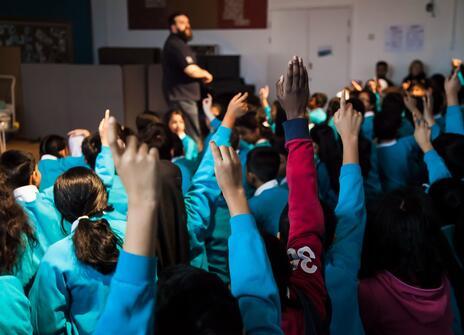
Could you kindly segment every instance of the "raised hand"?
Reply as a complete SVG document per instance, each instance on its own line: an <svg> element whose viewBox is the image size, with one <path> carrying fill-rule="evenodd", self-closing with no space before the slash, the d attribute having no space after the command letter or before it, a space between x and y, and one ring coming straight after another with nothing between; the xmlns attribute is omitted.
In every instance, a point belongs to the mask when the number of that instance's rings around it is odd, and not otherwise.
<svg viewBox="0 0 464 335"><path fill-rule="evenodd" d="M459 68L457 68L453 73L451 77L447 78L445 82L445 88L448 106L459 105L458 98L458 93L461 87L461 85L458 78L458 74Z"/></svg>
<svg viewBox="0 0 464 335"><path fill-rule="evenodd" d="M214 115L213 115L211 110L213 102L213 98L212 97L208 92L207 97L202 100L202 104L203 110L205 114L210 121L214 119Z"/></svg>
<svg viewBox="0 0 464 335"><path fill-rule="evenodd" d="M430 88L426 91L426 95L422 98L423 102L424 109L423 116L429 127L433 126L435 123L435 119L433 113L433 92Z"/></svg>
<svg viewBox="0 0 464 335"><path fill-rule="evenodd" d="M228 107L222 123L225 127L233 128L236 119L242 116L248 112L248 105L246 100L248 96L247 92L243 93L239 93L234 96L229 103Z"/></svg>
<svg viewBox="0 0 464 335"><path fill-rule="evenodd" d="M406 92L403 99L405 105L408 110L412 113L413 117L413 118L417 118L421 117L420 112L417 107L417 103L414 97L408 92Z"/></svg>
<svg viewBox="0 0 464 335"><path fill-rule="evenodd" d="M110 111L108 108L105 112L105 116L104 117L101 121L98 128L99 129L99 133L102 145L105 146L109 146L108 139L108 132L107 134L108 125L107 127L110 117Z"/></svg>
<svg viewBox="0 0 464 335"><path fill-rule="evenodd" d="M304 118L306 114L306 108L309 97L309 92L308 73L302 59L295 56L289 63L286 76L282 75L276 83L276 90L278 99L286 112L287 116L287 119Z"/></svg>
<svg viewBox="0 0 464 335"><path fill-rule="evenodd" d="M108 122L105 123L105 129L117 172L123 183L129 198L129 202L134 201L138 203L156 203L160 195L160 186L158 168L159 170L159 158L157 148L152 148L148 151L148 146L144 143L137 149L137 138L134 136L129 136L125 145L122 145L118 138L117 123L115 117L109 117Z"/></svg>
<svg viewBox="0 0 464 335"><path fill-rule="evenodd" d="M417 143L423 152L425 153L433 149L433 147L431 141L431 129L430 127L424 119L420 118L415 118L414 121L415 126L414 137Z"/></svg>
<svg viewBox="0 0 464 335"><path fill-rule="evenodd" d="M346 98L344 92L343 93L340 100L340 108L334 115L334 123L343 143L343 164L354 163L359 163L358 141L361 124L363 119L361 113L353 109L352 104L346 102Z"/></svg>
<svg viewBox="0 0 464 335"><path fill-rule="evenodd" d="M249 209L242 183L242 169L239 157L233 148L224 146L218 147L214 142L210 142L211 149L215 164L214 168L217 181L219 186L228 205L231 216L242 214L249 213Z"/></svg>

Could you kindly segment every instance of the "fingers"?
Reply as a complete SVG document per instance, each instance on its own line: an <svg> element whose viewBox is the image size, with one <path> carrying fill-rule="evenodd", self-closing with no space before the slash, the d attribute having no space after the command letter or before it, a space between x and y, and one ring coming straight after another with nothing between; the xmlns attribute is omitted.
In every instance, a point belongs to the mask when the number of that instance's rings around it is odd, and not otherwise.
<svg viewBox="0 0 464 335"><path fill-rule="evenodd" d="M159 152L157 148L153 147L149 149L148 156L154 160L154 161L158 162L159 160Z"/></svg>
<svg viewBox="0 0 464 335"><path fill-rule="evenodd" d="M105 110L105 115L104 120L107 121L109 120L110 114L110 110L108 109Z"/></svg>
<svg viewBox="0 0 464 335"><path fill-rule="evenodd" d="M229 147L225 146L220 146L219 148L222 158L223 163L228 164L230 164L232 161L231 155L229 151Z"/></svg>
<svg viewBox="0 0 464 335"><path fill-rule="evenodd" d="M293 62L291 59L288 64L288 66L285 83L285 88L284 86L285 92L290 92L292 88L293 82Z"/></svg>
<svg viewBox="0 0 464 335"><path fill-rule="evenodd" d="M304 66L302 58L299 58L298 67L298 86L299 88L303 88L304 86Z"/></svg>
<svg viewBox="0 0 464 335"><path fill-rule="evenodd" d="M129 136L126 141L126 145L125 149L124 154L130 157L131 158L136 155L137 151L137 146L138 142L136 136Z"/></svg>
<svg viewBox="0 0 464 335"><path fill-rule="evenodd" d="M137 154L137 160L141 160L148 156L148 145L146 143L142 143L139 148Z"/></svg>
<svg viewBox="0 0 464 335"><path fill-rule="evenodd" d="M122 154L122 149L120 145L118 144L117 123L116 119L114 117L110 117L107 124L108 129L107 130L108 143L110 147L112 154L116 164L117 164L116 161L120 161L119 160Z"/></svg>
<svg viewBox="0 0 464 335"><path fill-rule="evenodd" d="M282 74L277 81L275 85L276 87L276 94L278 98L278 99L282 99L284 94L283 95L284 85L284 77Z"/></svg>
<svg viewBox="0 0 464 335"><path fill-rule="evenodd" d="M216 164L220 162L222 162L222 156L220 151L218 147L215 142L211 141L210 144L211 151L215 162Z"/></svg>
<svg viewBox="0 0 464 335"><path fill-rule="evenodd" d="M303 87L305 90L309 90L309 80L308 73L306 68L307 67L303 65Z"/></svg>
<svg viewBox="0 0 464 335"><path fill-rule="evenodd" d="M292 63L292 78L293 76L292 83L292 89L294 90L298 89L299 85L299 61L298 57L294 56Z"/></svg>
<svg viewBox="0 0 464 335"><path fill-rule="evenodd" d="M342 92L340 100L340 110L345 111L346 105L345 89L343 89Z"/></svg>
<svg viewBox="0 0 464 335"><path fill-rule="evenodd" d="M248 96L248 92L246 92L238 98L236 102L238 103L242 103L245 102ZM242 94L241 92L240 94Z"/></svg>

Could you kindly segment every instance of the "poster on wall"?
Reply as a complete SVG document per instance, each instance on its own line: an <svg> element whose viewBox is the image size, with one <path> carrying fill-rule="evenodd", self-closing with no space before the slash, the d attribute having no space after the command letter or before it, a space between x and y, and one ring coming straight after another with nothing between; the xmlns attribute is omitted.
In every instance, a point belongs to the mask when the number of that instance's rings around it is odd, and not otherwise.
<svg viewBox="0 0 464 335"><path fill-rule="evenodd" d="M403 50L403 43L404 27L401 25L392 25L388 27L387 28L385 36L385 51L390 52L399 52Z"/></svg>
<svg viewBox="0 0 464 335"><path fill-rule="evenodd" d="M178 11L184 12L189 15L193 29L263 29L267 28L267 4L268 0L197 0L193 1L185 0L127 0L129 29L168 29L168 18L171 13Z"/></svg>
<svg viewBox="0 0 464 335"><path fill-rule="evenodd" d="M71 25L67 23L45 22L9 21L0 20L0 46L17 46L21 47L21 61L24 63L73 63L72 38Z"/></svg>
<svg viewBox="0 0 464 335"><path fill-rule="evenodd" d="M415 24L417 25L409 25L406 30L405 45L407 51L422 51L424 47L424 27L423 25L419 25Z"/></svg>

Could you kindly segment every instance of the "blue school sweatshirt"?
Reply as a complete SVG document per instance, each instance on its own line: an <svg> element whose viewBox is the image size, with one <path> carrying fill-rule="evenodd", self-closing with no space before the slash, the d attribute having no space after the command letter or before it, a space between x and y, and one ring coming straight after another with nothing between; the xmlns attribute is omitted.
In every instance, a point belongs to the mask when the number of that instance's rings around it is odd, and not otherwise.
<svg viewBox="0 0 464 335"><path fill-rule="evenodd" d="M374 138L374 129L373 125L374 117L375 113L371 111L365 113L363 121L361 127L361 131L365 138L369 139L371 142Z"/></svg>
<svg viewBox="0 0 464 335"><path fill-rule="evenodd" d="M280 187L277 180L272 180L265 184L274 183L276 185L269 189L264 190L259 194L252 197L249 201L249 206L258 227L270 234L276 236L279 231L279 224L281 215L288 202L288 188Z"/></svg>
<svg viewBox="0 0 464 335"><path fill-rule="evenodd" d="M200 268L207 270L208 266L205 243L206 238L210 229L211 215L211 209L220 194L220 190L214 174L214 160L209 146L205 149L205 154L192 180L191 186L184 198L187 216L187 228L189 233L190 255L191 265ZM230 146L230 139L231 129L221 126L211 139L219 146L223 145Z"/></svg>
<svg viewBox="0 0 464 335"><path fill-rule="evenodd" d="M182 180L182 192L185 196L191 184L191 180L193 175L195 172L195 165L196 165L193 161L189 160L184 156L179 156L181 157L176 157L172 159L172 163L173 163L177 166L178 166L181 172Z"/></svg>
<svg viewBox="0 0 464 335"><path fill-rule="evenodd" d="M464 121L463 112L460 106L456 105L452 106L448 106L447 109L445 120L445 125L446 133L452 133L464 135Z"/></svg>
<svg viewBox="0 0 464 335"><path fill-rule="evenodd" d="M429 179L429 185L431 185L438 180L452 177L444 161L434 149L433 149L424 154L424 161L427 167Z"/></svg>
<svg viewBox="0 0 464 335"><path fill-rule="evenodd" d="M334 241L327 253L325 259L325 277L327 290L331 299L332 311L332 317L330 327L331 334L363 334L364 330L359 312L358 295L358 273L360 266L361 256L366 220L366 214L363 181L359 164L346 164L341 167L340 180L340 192L335 214L337 218L337 222Z"/></svg>
<svg viewBox="0 0 464 335"><path fill-rule="evenodd" d="M418 171L420 171L419 159L420 155L420 150L413 136L406 136L390 142L390 143L381 144L377 145L377 155L378 159L379 175L384 192L388 192L399 188L404 187L416 182ZM432 128L432 139L436 138L440 131L438 125L435 124Z"/></svg>
<svg viewBox="0 0 464 335"><path fill-rule="evenodd" d="M414 127L408 119L404 116L403 116L401 125L398 131L398 137L400 138L412 135L414 132Z"/></svg>
<svg viewBox="0 0 464 335"><path fill-rule="evenodd" d="M157 258L141 256L129 253L121 249L115 273L111 281L110 290L105 307L100 317L97 322L93 335L108 334L117 334L150 335L154 335L154 320L156 296L156 290Z"/></svg>
<svg viewBox="0 0 464 335"><path fill-rule="evenodd" d="M29 335L33 333L31 322L31 308L30 303L24 293L23 287L20 282L15 276L3 275L0 278L0 299L1 303L0 324L0 334L8 334Z"/></svg>
<svg viewBox="0 0 464 335"><path fill-rule="evenodd" d="M233 296L238 299L240 310L246 333L247 334L283 334L280 326L281 320L281 311L280 300L277 286L274 279L271 266L266 251L264 243L259 233L255 222L252 215L247 214L233 216L230 221L231 227L231 235L229 239L229 258L231 282L231 289Z"/></svg>
<svg viewBox="0 0 464 335"><path fill-rule="evenodd" d="M318 188L319 196L322 201L332 209L334 209L337 203L338 196L332 187L329 174L325 163L316 158L316 168L317 172Z"/></svg>
<svg viewBox="0 0 464 335"><path fill-rule="evenodd" d="M446 127L445 123L446 123L445 119L442 114L435 114L434 117L435 121L439 127L441 131L441 132L445 132L446 128L444 127Z"/></svg>
<svg viewBox="0 0 464 335"><path fill-rule="evenodd" d="M185 158L189 160L196 161L197 158L199 154L198 146L196 142L188 135L186 135L181 138L184 150Z"/></svg>
<svg viewBox="0 0 464 335"><path fill-rule="evenodd" d="M58 177L65 172L70 169L78 166L89 167L85 160L84 156L72 157L74 156L66 156L68 157L54 159L50 157L50 159L41 159L38 164L38 168L42 176L41 182L39 188L40 192L41 191L54 185L55 182Z"/></svg>
<svg viewBox="0 0 464 335"><path fill-rule="evenodd" d="M104 309L109 290L112 274L102 274L92 267L79 261L76 257L71 234L60 241L50 246L39 267L32 287L29 293L29 297L32 308L32 322L35 333L45 334L58 333L92 334L99 318ZM125 233L125 223L113 221L109 223L116 234L123 238Z"/></svg>

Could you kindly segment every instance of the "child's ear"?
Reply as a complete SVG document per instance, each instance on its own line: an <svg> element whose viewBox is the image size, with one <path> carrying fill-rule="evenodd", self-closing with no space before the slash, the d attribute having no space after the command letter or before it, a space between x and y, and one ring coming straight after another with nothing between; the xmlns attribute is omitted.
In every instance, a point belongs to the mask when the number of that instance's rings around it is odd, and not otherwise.
<svg viewBox="0 0 464 335"><path fill-rule="evenodd" d="M30 185L34 185L38 187L40 186L41 178L41 174L37 167L36 168L33 172L30 178Z"/></svg>

